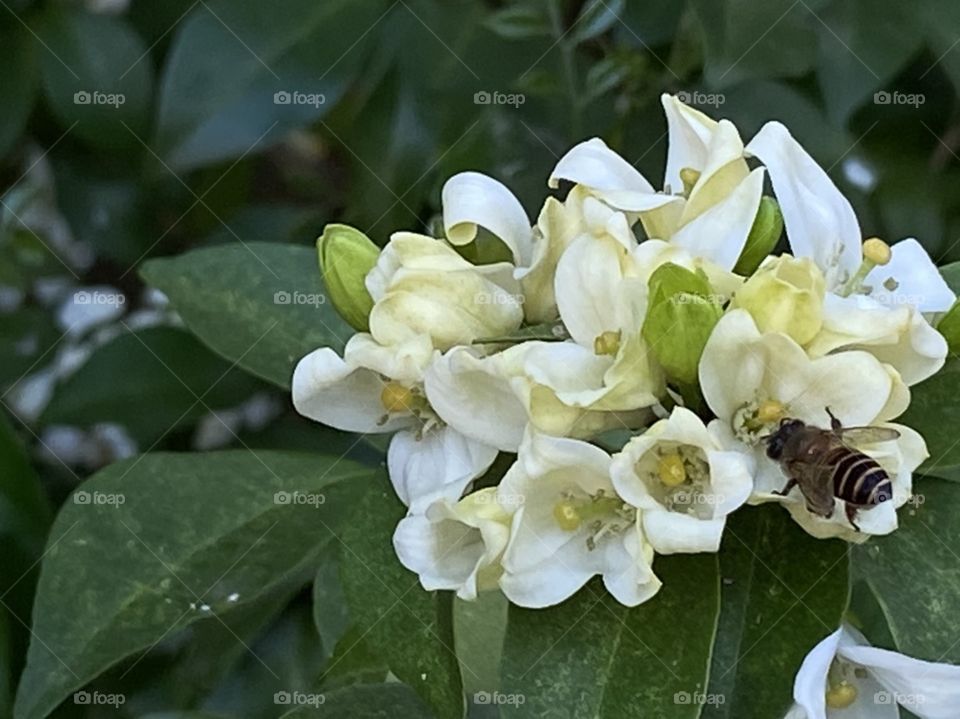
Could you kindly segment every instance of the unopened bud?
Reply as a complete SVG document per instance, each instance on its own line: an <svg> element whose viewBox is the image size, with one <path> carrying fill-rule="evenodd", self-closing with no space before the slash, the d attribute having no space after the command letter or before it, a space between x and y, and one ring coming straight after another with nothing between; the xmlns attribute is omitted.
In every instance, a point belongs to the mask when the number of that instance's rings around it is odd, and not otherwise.
<svg viewBox="0 0 960 719"><path fill-rule="evenodd" d="M359 332L369 330L368 318L374 303L364 283L366 276L376 264L380 250L366 235L354 228L340 224L328 224L317 242L319 262L327 292L334 307L344 320Z"/></svg>
<svg viewBox="0 0 960 719"><path fill-rule="evenodd" d="M743 250L734 268L734 272L741 275L750 275L760 266L763 261L775 248L783 231L783 218L778 204L774 198L767 196L761 198L758 210Z"/></svg>

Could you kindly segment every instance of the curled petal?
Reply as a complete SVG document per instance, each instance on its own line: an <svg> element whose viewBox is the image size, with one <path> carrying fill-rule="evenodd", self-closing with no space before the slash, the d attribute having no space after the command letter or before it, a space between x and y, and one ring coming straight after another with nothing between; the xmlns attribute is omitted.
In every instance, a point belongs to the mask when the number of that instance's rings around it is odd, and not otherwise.
<svg viewBox="0 0 960 719"><path fill-rule="evenodd" d="M908 238L894 244L891 248L892 254L888 265L875 267L864 280L864 284L871 288L870 296L883 304L894 307L906 304L914 307L921 312L946 312L956 300L956 295L949 287L927 252L916 239Z"/></svg>

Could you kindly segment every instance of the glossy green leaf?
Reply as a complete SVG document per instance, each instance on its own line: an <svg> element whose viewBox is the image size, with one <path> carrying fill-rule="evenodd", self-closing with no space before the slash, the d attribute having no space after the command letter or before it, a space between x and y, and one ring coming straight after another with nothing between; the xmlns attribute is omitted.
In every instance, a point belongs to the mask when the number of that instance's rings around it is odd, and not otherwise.
<svg viewBox="0 0 960 719"><path fill-rule="evenodd" d="M23 129L33 106L39 84L34 44L26 29L12 22L0 28L0 47L4 47L5 70L0 76L0 97L4 98L4 109L0 116L0 158L3 158L12 147Z"/></svg>
<svg viewBox="0 0 960 719"><path fill-rule="evenodd" d="M402 717L406 719L432 719L432 715L424 704L410 687L400 683L356 685L335 690L321 695L322 699L312 706L301 706L283 715L284 719L317 719L349 717L353 719L389 719L393 717Z"/></svg>
<svg viewBox="0 0 960 719"><path fill-rule="evenodd" d="M148 283L166 294L189 328L208 346L246 370L284 388L289 387L294 366L301 357L323 345L340 350L353 332L338 316L325 295L313 248L283 244L253 242L198 249L176 257L150 260L142 266L141 274Z"/></svg>
<svg viewBox="0 0 960 719"><path fill-rule="evenodd" d="M308 0L286 0L273 4L212 0L195 7L179 28L168 54L160 90L157 135L158 151L174 169L189 169L267 147L283 138L287 131L310 123L328 113L346 89L346 84L364 58L363 46L354 46L384 9L381 0L335 0L319 3Z"/></svg>
<svg viewBox="0 0 960 719"><path fill-rule="evenodd" d="M932 377L911 388L911 402L908 410L896 420L916 430L924 437L930 457L921 465L920 471L928 473L953 472L960 468L960 442L957 435L957 428L960 424L960 403L956 402L957 392L960 387L960 359L951 358L941 370Z"/></svg>
<svg viewBox="0 0 960 719"><path fill-rule="evenodd" d="M454 618L455 644L465 691L468 699L478 692L492 692L499 689L500 677L500 664L505 636L509 602L500 591L487 591L482 593L473 601L454 599Z"/></svg>
<svg viewBox="0 0 960 719"><path fill-rule="evenodd" d="M256 600L294 574L304 570L322 544L341 528L340 519L370 483L371 470L345 460L305 454L239 451L204 454L154 454L114 464L84 483L65 504L51 531L37 591L34 634L16 704L17 719L39 719L49 714L67 695L124 658L151 647L166 636L198 620L213 617Z"/></svg>
<svg viewBox="0 0 960 719"><path fill-rule="evenodd" d="M849 598L848 545L840 540L815 539L802 530L781 506L743 507L728 519L720 554L722 608L712 660L708 696L724 698L704 706L703 716L712 719L767 719L784 716L791 703L793 679L804 657L819 641L839 628Z"/></svg>
<svg viewBox="0 0 960 719"><path fill-rule="evenodd" d="M590 717L596 719L626 719L658 716L681 719L698 717L700 706L694 702L694 695L704 693L719 608L719 580L716 556L702 555L659 557L653 567L664 584L658 595L644 604L631 609L618 604L597 581L590 583L573 597L554 608L531 610L510 606L502 669L501 694L494 698L504 717Z"/></svg>
<svg viewBox="0 0 960 719"><path fill-rule="evenodd" d="M898 650L910 656L930 661L960 664L960 645L957 641L956 621L960 600L960 486L940 479L924 478L916 482L914 498L898 512L900 527L888 536L874 538L868 543L855 548L852 555L854 571L872 590L885 615Z"/></svg>
<svg viewBox="0 0 960 719"><path fill-rule="evenodd" d="M135 332L125 331L93 352L88 361L58 385L41 418L42 424L69 424L87 428L97 423L116 423L127 429L136 440L147 446L179 427L191 424L210 410L230 407L248 398L259 387L256 381L207 349L186 330L168 327L154 327Z"/></svg>
<svg viewBox="0 0 960 719"><path fill-rule="evenodd" d="M77 135L103 147L139 147L147 126L153 85L152 64L146 56L147 48L137 34L121 19L103 14L90 14L61 5L52 7L36 31L46 46L39 54L43 85L48 102L62 123Z"/></svg>
<svg viewBox="0 0 960 719"><path fill-rule="evenodd" d="M393 549L392 538L397 522L405 515L405 509L396 498L390 486L385 482L382 491L368 493L356 509L342 536L344 561L340 572L353 622L373 650L384 659L397 677L411 686L435 711L439 717L458 717L462 715L464 703L454 642L451 593L427 593L420 587L417 577L400 564Z"/></svg>
<svg viewBox="0 0 960 719"><path fill-rule="evenodd" d="M331 656L338 643L348 630L350 625L350 616L339 573L342 559L341 546L337 543L326 547L319 559L317 571L313 582L312 593L313 621L327 656Z"/></svg>

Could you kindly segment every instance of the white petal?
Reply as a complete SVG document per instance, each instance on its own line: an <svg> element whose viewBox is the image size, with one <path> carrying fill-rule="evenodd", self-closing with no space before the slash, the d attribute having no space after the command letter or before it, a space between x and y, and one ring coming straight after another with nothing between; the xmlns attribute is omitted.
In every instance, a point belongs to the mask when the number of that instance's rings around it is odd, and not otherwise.
<svg viewBox="0 0 960 719"><path fill-rule="evenodd" d="M896 243L891 247L892 255L888 265L875 267L864 280L864 284L871 287L870 296L889 306L900 306L905 304L916 307L920 312L944 312L952 306L956 299L956 295L949 287L929 255L916 239L908 238ZM884 283L889 283L894 289L887 289Z"/></svg>
<svg viewBox="0 0 960 719"><path fill-rule="evenodd" d="M567 180L586 187L613 207L629 212L644 212L660 208L666 205L682 202L682 198L656 192L651 184L633 166L613 151L600 138L592 138L571 148L560 160L554 169L548 181L550 187L555 188L559 186L559 180Z"/></svg>
<svg viewBox="0 0 960 719"><path fill-rule="evenodd" d="M485 228L503 241L512 252L515 265L529 266L532 256L532 235L530 223L523 206L506 186L491 177L475 172L462 172L448 179L442 190L442 202L444 227L448 240L455 245L467 245L475 239L478 226Z"/></svg>
<svg viewBox="0 0 960 719"><path fill-rule="evenodd" d="M390 346L379 345L369 333L357 333L348 340L344 352L344 361L351 366L369 369L388 378L404 382L413 383L421 381L425 369L432 358L434 351L429 338L425 336L412 337L409 341Z"/></svg>
<svg viewBox="0 0 960 719"><path fill-rule="evenodd" d="M407 430L399 432L393 437L389 447L387 459L389 475L398 496L413 512L421 511L441 497L455 503L460 498L469 483L484 473L495 459L498 453L498 449L467 438L449 426L427 431L418 441L414 432Z"/></svg>
<svg viewBox="0 0 960 719"><path fill-rule="evenodd" d="M615 241L584 236L574 241L561 258L557 267L554 290L560 315L572 338L585 347L592 347L595 338L605 331L615 331L621 328L617 324L617 306L621 299L619 288L623 275L622 265L630 260L627 251Z"/></svg>
<svg viewBox="0 0 960 719"><path fill-rule="evenodd" d="M923 661L894 652L868 646L858 646L849 642L841 642L838 652L843 658L863 666L897 699L912 712L923 719L952 719L956 717L960 700L960 667L948 664Z"/></svg>
<svg viewBox="0 0 960 719"><path fill-rule="evenodd" d="M665 510L643 511L642 518L644 531L655 551L659 554L713 552L718 552L725 523L725 518L705 520L690 515Z"/></svg>
<svg viewBox="0 0 960 719"><path fill-rule="evenodd" d="M618 602L628 607L636 606L653 597L663 585L652 569L653 551L642 535L639 523L632 531L628 529L621 541L609 541L602 547L605 554L603 576L604 586Z"/></svg>
<svg viewBox="0 0 960 719"><path fill-rule="evenodd" d="M722 317L713 330L704 348L699 368L700 384L706 401L717 417L729 423L737 409L754 397L761 387L766 370L766 352L760 341L761 336L751 316L744 310L734 310Z"/></svg>
<svg viewBox="0 0 960 719"><path fill-rule="evenodd" d="M426 371L424 380L426 395L432 407L445 422L467 436L503 451L516 451L521 441L528 417L526 408L511 387L511 370L508 366L517 354L517 350L509 350L489 358L478 358L468 348L456 347L435 360Z"/></svg>
<svg viewBox="0 0 960 719"><path fill-rule="evenodd" d="M724 199L686 224L671 237L671 242L689 251L692 255L708 259L724 270L732 270L741 254L757 213L762 194L764 170L760 167L752 172Z"/></svg>
<svg viewBox="0 0 960 719"><path fill-rule="evenodd" d="M384 384L377 373L363 368L354 368L343 361L331 348L320 348L303 357L295 368L292 383L292 397L294 406L301 415L330 426L347 431L369 433L390 432L408 425L414 420L408 415L392 414L385 424L378 423L387 413L380 399Z"/></svg>
<svg viewBox="0 0 960 719"><path fill-rule="evenodd" d="M776 197L782 212L789 242L795 256L812 258L825 274L829 288L837 287L855 272L861 261L861 233L856 216L851 205L824 171L779 122L767 122L746 147L747 152L759 158L768 170Z"/></svg>
<svg viewBox="0 0 960 719"><path fill-rule="evenodd" d="M827 719L825 696L828 671L837 651L842 630L837 630L815 646L805 657L795 678L793 696L798 705L805 710L807 719Z"/></svg>
<svg viewBox="0 0 960 719"><path fill-rule="evenodd" d="M668 152L664 184L665 188L669 187L671 192L678 192L684 188L680 173L680 169L689 168L699 171L703 169L707 161L708 148L718 123L703 113L683 103L676 96L663 93L660 99L665 112L668 130Z"/></svg>

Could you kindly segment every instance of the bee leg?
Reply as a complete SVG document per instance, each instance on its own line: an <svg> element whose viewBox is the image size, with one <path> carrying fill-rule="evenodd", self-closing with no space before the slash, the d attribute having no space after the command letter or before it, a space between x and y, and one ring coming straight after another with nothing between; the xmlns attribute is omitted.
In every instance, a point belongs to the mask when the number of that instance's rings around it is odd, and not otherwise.
<svg viewBox="0 0 960 719"><path fill-rule="evenodd" d="M842 428L842 424L838 418L837 419L828 406L825 409L831 421L831 429L837 434Z"/></svg>
<svg viewBox="0 0 960 719"><path fill-rule="evenodd" d="M857 532L861 531L855 521L857 510L859 509L855 506L848 503L845 506L845 513L848 520L853 527Z"/></svg>
<svg viewBox="0 0 960 719"><path fill-rule="evenodd" d="M797 479L790 478L787 483L781 491L774 490L772 493L779 496L787 496L790 492L798 483Z"/></svg>

